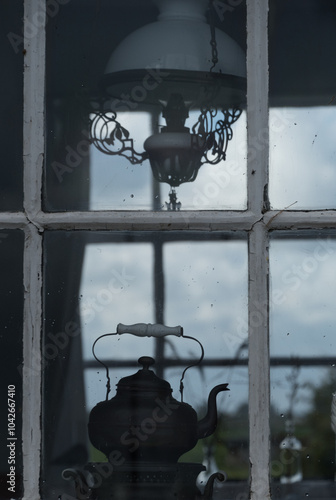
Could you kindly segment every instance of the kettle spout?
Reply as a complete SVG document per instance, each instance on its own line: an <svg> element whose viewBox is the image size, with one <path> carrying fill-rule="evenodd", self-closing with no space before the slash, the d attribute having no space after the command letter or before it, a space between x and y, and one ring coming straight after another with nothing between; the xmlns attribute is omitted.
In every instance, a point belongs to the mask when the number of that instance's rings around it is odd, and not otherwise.
<svg viewBox="0 0 336 500"><path fill-rule="evenodd" d="M198 440L209 436L215 431L217 424L217 412L216 397L219 392L230 390L228 388L228 384L221 384L214 387L211 391L209 395L208 402L208 410L206 416L198 422L198 428L197 426L198 436Z"/></svg>

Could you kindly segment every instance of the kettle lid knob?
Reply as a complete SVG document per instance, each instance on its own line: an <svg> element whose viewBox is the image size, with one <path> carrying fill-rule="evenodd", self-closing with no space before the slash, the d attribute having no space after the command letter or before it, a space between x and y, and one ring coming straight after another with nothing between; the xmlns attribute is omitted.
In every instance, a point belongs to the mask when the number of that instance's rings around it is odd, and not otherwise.
<svg viewBox="0 0 336 500"><path fill-rule="evenodd" d="M142 365L142 369L138 370L135 374L120 379L117 385L117 393L119 394L125 391L135 393L136 391L141 398L144 394L162 392L168 395L171 394L172 390L168 382L156 376L153 370L148 368L155 363L154 359L148 356L143 356L138 359L139 364Z"/></svg>

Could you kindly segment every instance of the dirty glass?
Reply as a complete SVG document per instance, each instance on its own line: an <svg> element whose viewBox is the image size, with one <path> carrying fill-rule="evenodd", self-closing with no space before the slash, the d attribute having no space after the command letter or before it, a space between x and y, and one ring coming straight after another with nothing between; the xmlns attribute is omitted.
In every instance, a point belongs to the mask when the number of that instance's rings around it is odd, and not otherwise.
<svg viewBox="0 0 336 500"><path fill-rule="evenodd" d="M5 499L21 499L23 494L22 463L22 448L21 444L22 436L22 337L23 311L23 245L24 241L23 232L16 230L1 230L0 235L0 273L1 277L0 286L1 311L0 322L0 345L2 374L0 387L1 391L0 436L0 440L2 444L0 452L0 498Z"/></svg>
<svg viewBox="0 0 336 500"><path fill-rule="evenodd" d="M270 103L270 176L269 189L271 206L275 209L327 209L336 208L335 198L336 172L334 167L336 156L334 136L336 128L335 86L336 72L335 65L331 63L336 47L336 9L334 0L313 1L297 0L289 2L275 0L270 2L269 31Z"/></svg>
<svg viewBox="0 0 336 500"><path fill-rule="evenodd" d="M56 15L49 17L47 25L46 119L45 207L46 211L79 210L166 210L171 207L170 185L166 182L159 182L154 178L148 159L138 161L144 150L143 146L145 139L160 131L166 125L162 113L163 100L150 107L141 104L152 89L164 84L164 74L148 71L140 84L126 87L121 86L118 99L113 101L121 128L113 130L113 125L103 126L104 120L98 120L96 131L98 135L115 130L114 136L106 141L103 146L121 151L123 132L134 141L135 161L129 150L125 156L132 156L132 161L120 154L110 155L102 152L91 142L89 120L93 120L98 109L102 109L99 99L102 87L102 80L111 54L126 36L143 26L156 21L158 16L158 7L149 0L140 3L133 0L108 2L72 0L61 4ZM214 165L202 164L195 181L186 182L175 188L179 207L183 210L246 209L246 115L245 110L232 127L233 138L229 141L225 159ZM213 25L233 38L241 48L243 56L246 49L246 10L244 0L227 9L215 3L213 10ZM191 128L198 120L199 112L191 109L185 126ZM211 47L211 31L208 25L209 39L207 43L210 61L212 56ZM131 97L130 103L124 99L125 94ZM75 22L76 26L75 35L72 28ZM201 92L203 83L198 84ZM155 39L151 45L155 47Z"/></svg>
<svg viewBox="0 0 336 500"><path fill-rule="evenodd" d="M21 210L23 202L22 187L23 182L22 161L23 105L23 62L24 52L23 25L23 0L4 0L1 4L0 27L1 42L0 47L0 59L2 63L3 70L0 82L0 119L1 133L0 140L1 156L0 211Z"/></svg>
<svg viewBox="0 0 336 500"><path fill-rule="evenodd" d="M326 498L330 499L335 497L335 470L336 392L335 337L336 317L335 310L336 290L334 277L336 270L336 233L304 234L296 238L281 233L271 240L270 251L270 267L271 285L270 290L271 374L271 412L272 452L271 470L273 481L274 498L290 498L285 495L307 496L311 498Z"/></svg>
<svg viewBox="0 0 336 500"><path fill-rule="evenodd" d="M44 417L43 492L51 499L58 499L58 495L73 494L74 482L62 479L62 472L75 464L86 472L92 463L106 463L106 456L89 442L87 427L89 412L107 396L107 369L95 359L92 349L94 342L101 336L94 346L94 354L108 369L111 390L107 399L115 398L117 381L139 371L138 357L153 356L156 374L170 383L175 400L181 401L180 382L184 369L200 361L202 344L204 348L204 359L186 371L183 378L183 400L195 409L200 420L205 416L208 396L212 388L221 384L229 384L229 391L220 390L217 397L218 427L212 435L199 441L191 451L181 457L181 461L196 469L195 486L202 492L211 473L222 471L227 477L227 482L215 482L215 492L218 497L224 494L242 494L247 488L248 468L248 420L247 409L248 387L247 358L247 244L245 235L237 233L184 233L74 232L46 233L44 368ZM141 337L129 334L113 335L119 323L130 325L137 323L183 326L183 337L170 335L163 338ZM207 469L196 480L203 463ZM104 487L96 482L96 488ZM130 436L134 441L137 434Z"/></svg>

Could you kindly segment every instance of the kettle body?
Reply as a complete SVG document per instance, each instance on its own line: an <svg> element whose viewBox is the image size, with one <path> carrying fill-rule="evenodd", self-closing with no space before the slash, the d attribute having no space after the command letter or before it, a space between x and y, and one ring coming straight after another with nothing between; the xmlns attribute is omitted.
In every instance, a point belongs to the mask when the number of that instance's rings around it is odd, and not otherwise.
<svg viewBox="0 0 336 500"><path fill-rule="evenodd" d="M88 428L90 440L95 447L106 455L110 461L118 459L128 462L176 463L181 455L192 449L200 438L206 437L212 434L216 428L217 420L216 395L222 391L227 390L227 384L222 384L213 388L209 395L207 415L199 422L196 411L187 403L177 401L172 395L172 390L168 382L156 376L149 366L155 363L151 357L141 357L138 362L144 367L133 375L121 379L117 385L117 393L112 399L100 402L92 410L90 414Z"/></svg>
<svg viewBox="0 0 336 500"><path fill-rule="evenodd" d="M98 403L91 411L88 426L90 440L94 446L105 454L108 458L116 456L116 452L127 461L148 462L176 462L181 455L194 447L197 442L197 415L194 409L188 404L177 401L172 395L172 391L168 382L158 378L146 363L151 362L151 358L143 357L138 361L144 365L135 375L119 380L116 396L109 400Z"/></svg>

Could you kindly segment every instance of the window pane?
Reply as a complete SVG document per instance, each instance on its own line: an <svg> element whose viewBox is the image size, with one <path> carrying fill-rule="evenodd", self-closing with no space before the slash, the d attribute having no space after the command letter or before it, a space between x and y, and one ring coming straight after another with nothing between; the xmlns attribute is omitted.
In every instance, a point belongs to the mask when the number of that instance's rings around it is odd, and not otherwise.
<svg viewBox="0 0 336 500"><path fill-rule="evenodd" d="M22 34L23 28L23 0L2 0L0 10L0 34L1 38L0 49L0 57L3 69L3 76L0 80L0 121L1 132L0 137L1 159L1 174L0 211L21 210L23 202L22 189L23 178L22 173L23 94L23 38Z"/></svg>
<svg viewBox="0 0 336 500"><path fill-rule="evenodd" d="M242 347L246 348L247 332L247 254L246 241L231 240L224 242L202 241L179 241L166 244L164 248L165 289L166 301L166 316L168 323L174 323L174 318L178 317L183 318L184 328L206 345L206 355L213 358L228 357L234 357ZM178 348L182 355L186 355L190 347L186 342L184 348L182 344Z"/></svg>
<svg viewBox="0 0 336 500"><path fill-rule="evenodd" d="M165 95L176 95L176 88L170 91L171 70L152 69L153 61L144 62L146 50L138 46L136 61L145 72L138 81L133 74L139 68L127 70L131 73L128 81L120 84L112 101L99 102L103 78L111 55L123 40L134 31L157 21L159 9L148 0L140 4L132 0L100 3L98 9L96 1L73 0L59 6L58 14L47 19L47 103L46 210L61 211L65 209L82 210L166 210L173 197L169 197L170 185L176 190L178 202L186 210L209 209L246 209L246 116L245 111L228 131L229 137L226 159L213 164L206 163L200 167L196 179L191 181L193 168L185 178L177 172L178 181L169 183L166 168L168 164L176 162L176 169L180 172L181 164L188 165L188 154L178 153L162 164L155 179L148 158L143 156L145 139L152 136L169 137L161 132L168 126L163 111L168 104ZM246 30L246 14L245 1L224 13L217 6L213 10L213 23L218 28L216 43L220 59L222 51L229 58L232 50L227 48L220 50L221 31L235 40L241 61L233 60L233 64L243 66L239 71L245 72ZM194 93L207 94L209 83L201 78L202 71L195 71L198 79L192 91L182 83L181 94L188 117L184 125L191 133L200 116L200 106ZM193 33L197 33L196 41L204 40L207 66L212 59L210 26L205 22L207 15L194 13L197 19ZM243 85L239 95L245 100L245 76L237 83L226 85L225 92L235 94L237 86ZM181 43L169 56L178 60L188 59L188 65L195 62L182 52L185 44ZM98 149L90 139L90 120L95 122L94 130L97 137L103 136ZM214 119L213 128L219 129L224 119L220 112ZM122 66L134 59L134 50L121 59ZM209 160L213 163L215 142L209 151ZM149 46L154 50L158 42L155 38ZM119 151L117 155L106 154L106 150ZM224 92L222 82L215 92ZM73 24L76 23L76 37L73 36ZM193 160L197 172L200 162ZM198 26L205 35L199 38ZM133 154L129 147L133 139ZM228 69L231 78L234 69ZM107 114L98 116L98 110ZM208 114L205 128L211 118ZM105 122L114 116L114 121Z"/></svg>
<svg viewBox="0 0 336 500"><path fill-rule="evenodd" d="M22 463L22 450L21 446L22 436L22 345L23 311L23 235L20 231L13 230L9 231L0 231L0 273L1 277L0 286L1 313L0 320L0 343L2 372L0 390L1 395L0 432L2 445L0 452L0 498L5 499L21 499L23 494Z"/></svg>
<svg viewBox="0 0 336 500"><path fill-rule="evenodd" d="M196 410L199 420L205 416L208 395L214 386L229 383L230 393L220 388L217 401L219 423L216 431L185 455L180 460L196 470L193 484L204 463L208 471L199 476L196 486L202 491L210 474L224 469L229 481L215 485L216 495L240 494L247 490L248 464L248 436L247 397L248 387L247 360L247 245L245 236L238 234L184 233L176 232L167 233L51 232L46 234L45 292L44 389L44 445L43 492L49 499L58 499L58 495L73 492L73 483L62 480L62 471L76 464L83 470L89 470L91 462L100 464L106 461L105 455L89 442L87 430L89 411L106 398L106 369L93 358L92 345L99 336L116 332L117 324L160 323L171 326L183 325L185 337L192 336L198 340L172 336L159 339L138 337L130 334L102 337L95 346L95 355L109 367L111 390L108 399L115 398L116 385L121 378L135 374L139 367L137 361L140 356L154 356L156 374L170 383L175 400L181 401L180 380L184 369L200 359L201 351L198 341L204 345L205 355L200 365L187 370L184 379L183 400ZM162 458L155 457L151 467L161 466ZM129 451L127 447L123 451L127 467ZM114 474L107 481L117 481ZM134 432L126 426L124 432Z"/></svg>
<svg viewBox="0 0 336 500"><path fill-rule="evenodd" d="M331 0L321 2L297 0L286 2L277 0L270 2L270 26L269 31L270 57L270 199L272 208L281 209L290 206L294 209L323 209L336 208L335 199L335 160L334 135L336 128L335 94L334 85L336 74L335 65L329 63L336 49L336 18L335 3Z"/></svg>
<svg viewBox="0 0 336 500"><path fill-rule="evenodd" d="M336 380L335 363L335 329L336 323L335 308L336 290L334 279L336 268L336 244L335 233L328 235L308 234L304 237L293 239L272 239L270 249L271 285L271 357L272 363L271 382L272 410L271 414L272 440L272 471L274 482L274 489L281 499L286 494L304 495L315 498L335 498L335 425L336 411L332 409L334 398Z"/></svg>

